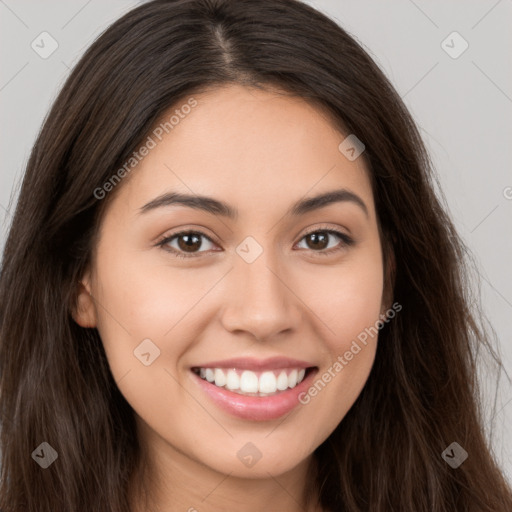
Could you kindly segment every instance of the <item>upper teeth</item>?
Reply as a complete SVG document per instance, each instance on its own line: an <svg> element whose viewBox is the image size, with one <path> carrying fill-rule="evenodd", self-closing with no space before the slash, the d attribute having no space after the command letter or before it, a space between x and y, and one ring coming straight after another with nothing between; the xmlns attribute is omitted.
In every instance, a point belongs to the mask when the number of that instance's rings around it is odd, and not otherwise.
<svg viewBox="0 0 512 512"><path fill-rule="evenodd" d="M268 394L294 387L304 379L306 369L282 369L273 371L255 372L248 370L227 369L215 368L200 368L199 373L200 377L214 384L219 387L224 387L231 391L246 393L261 393Z"/></svg>

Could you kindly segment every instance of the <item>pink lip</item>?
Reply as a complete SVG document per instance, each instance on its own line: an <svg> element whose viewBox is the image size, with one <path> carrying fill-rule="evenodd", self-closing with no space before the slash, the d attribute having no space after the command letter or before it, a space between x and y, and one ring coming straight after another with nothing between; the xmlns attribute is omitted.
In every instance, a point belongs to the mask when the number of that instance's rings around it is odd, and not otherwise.
<svg viewBox="0 0 512 512"><path fill-rule="evenodd" d="M319 369L315 368L307 374L302 382L295 387L281 392L275 395L264 397L244 396L216 386L212 383L200 378L198 375L191 371L193 377L203 391L212 399L215 404L228 413L243 419L255 421L267 421L276 419L292 411L299 403L299 395L310 387L312 379ZM218 366L217 364L213 367L229 367L232 363L228 366ZM283 368L282 364L276 368ZM234 366L240 368L239 364Z"/></svg>
<svg viewBox="0 0 512 512"><path fill-rule="evenodd" d="M255 371L261 371L285 368L306 368L315 366L315 365L304 361L282 357L273 357L262 360L247 358L235 358L227 360L217 361L210 362L194 366L197 368L236 368Z"/></svg>

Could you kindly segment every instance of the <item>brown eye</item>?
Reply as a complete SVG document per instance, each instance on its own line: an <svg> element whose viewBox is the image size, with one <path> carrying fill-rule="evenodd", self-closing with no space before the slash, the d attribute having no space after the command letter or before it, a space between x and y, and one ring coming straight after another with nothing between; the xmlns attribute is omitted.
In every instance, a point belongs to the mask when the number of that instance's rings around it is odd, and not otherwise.
<svg viewBox="0 0 512 512"><path fill-rule="evenodd" d="M186 234L177 236L178 244L179 249L188 252L194 252L201 248L202 243L201 236L194 233Z"/></svg>
<svg viewBox="0 0 512 512"><path fill-rule="evenodd" d="M309 234L304 238L308 241L309 247L316 250L321 250L325 249L328 245L329 239L329 235L324 232L317 232Z"/></svg>
<svg viewBox="0 0 512 512"><path fill-rule="evenodd" d="M354 241L351 237L341 232L334 230L316 230L305 235L301 241L304 240L306 244L306 248L318 253L320 255L328 255L353 245ZM341 242L329 246L330 241L334 238L338 238Z"/></svg>
<svg viewBox="0 0 512 512"><path fill-rule="evenodd" d="M183 258L200 256L202 252L207 252L212 249L199 250L204 248L204 240L213 245L215 244L208 236L201 232L195 231L181 231L165 238L157 244L159 246L176 256ZM344 233L334 230L316 230L307 234L301 239L306 241L306 249L310 250L319 255L330 255L334 252L349 247L355 243L353 239ZM342 241L330 246L331 241L336 238Z"/></svg>
<svg viewBox="0 0 512 512"><path fill-rule="evenodd" d="M194 231L183 231L167 237L157 244L179 257L194 257L200 255L200 253L206 251L198 251L205 245L202 239L206 239L209 243L213 244L213 241L203 233ZM170 245L177 241L177 245Z"/></svg>

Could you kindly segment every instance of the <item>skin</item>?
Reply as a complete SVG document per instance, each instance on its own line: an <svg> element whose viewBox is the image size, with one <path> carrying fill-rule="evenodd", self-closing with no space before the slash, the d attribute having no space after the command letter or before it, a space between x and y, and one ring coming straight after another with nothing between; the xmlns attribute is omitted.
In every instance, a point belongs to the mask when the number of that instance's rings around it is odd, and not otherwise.
<svg viewBox="0 0 512 512"><path fill-rule="evenodd" d="M308 361L319 367L318 377L343 355L363 329L373 326L390 304L384 304L383 260L373 196L362 157L350 162L337 148L344 137L320 110L300 99L232 84L193 96L199 104L138 164L108 207L103 218L90 269L84 274L75 320L84 327L96 327L102 339L113 376L135 412L141 442L149 458L151 510L205 512L239 508L248 512L265 510L310 511L321 509L305 505L304 488L313 451L331 434L353 404L367 380L375 356L377 335L306 405L298 405L285 419L258 422L240 419L220 410L198 386L189 368L204 362L241 356L263 358L282 355ZM167 191L204 194L226 202L240 211L236 221L177 204L139 214L140 207ZM353 202L337 202L295 218L285 212L298 200L339 188L349 189L366 203L368 215ZM206 236L194 250L198 257L180 258L156 245L160 238L187 229L202 231ZM348 248L333 234L320 249L305 234L332 228L353 237L356 243ZM133 356L135 348L147 337L162 351L149 367ZM235 250L248 235L254 238L264 251L253 263L247 263ZM236 454L249 441L263 454L253 467L245 467ZM183 253L183 239L176 238L167 245Z"/></svg>

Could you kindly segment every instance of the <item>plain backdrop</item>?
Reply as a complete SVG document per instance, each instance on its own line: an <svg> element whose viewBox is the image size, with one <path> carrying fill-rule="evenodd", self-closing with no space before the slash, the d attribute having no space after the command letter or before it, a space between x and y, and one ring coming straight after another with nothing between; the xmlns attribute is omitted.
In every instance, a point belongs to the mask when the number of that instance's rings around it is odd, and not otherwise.
<svg viewBox="0 0 512 512"><path fill-rule="evenodd" d="M484 309L499 338L499 347L508 375L512 376L512 213L512 68L510 59L512 44L512 0L388 0L309 0L310 4L332 17L365 47L392 82L417 122L436 168L449 211L460 233L477 260ZM74 64L95 38L117 18L140 3L133 0L44 0L0 0L0 108L2 123L0 142L1 167L0 178L0 248L3 247L20 180L31 149L47 111ZM502 378L496 403L495 426L492 442L497 457L508 478L512 481L512 388L506 380ZM56 50L45 59L32 48L44 38L46 51L56 44ZM486 380L489 389L488 404L494 399L495 375L489 374Z"/></svg>

